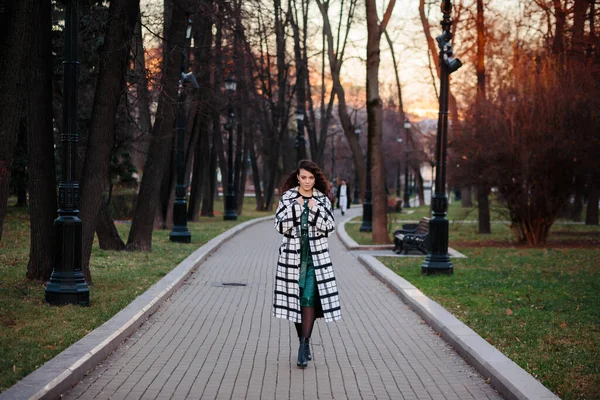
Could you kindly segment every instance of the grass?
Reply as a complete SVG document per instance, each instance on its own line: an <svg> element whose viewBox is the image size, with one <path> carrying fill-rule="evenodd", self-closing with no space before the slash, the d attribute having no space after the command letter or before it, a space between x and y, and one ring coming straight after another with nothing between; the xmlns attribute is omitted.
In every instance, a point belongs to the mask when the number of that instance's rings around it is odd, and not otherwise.
<svg viewBox="0 0 600 400"><path fill-rule="evenodd" d="M9 208L0 249L0 338L0 393L108 320L170 271L197 248L219 234L239 223L268 214L254 211L254 201L246 198L243 212L237 221L222 221L223 202L215 202L215 211L222 213L214 218L203 217L199 223L188 223L192 240L190 244L170 243L168 230L153 232L152 253L103 251L95 243L90 266L94 283L90 290L90 307L67 306L57 307L47 305L44 301L44 283L28 281L25 277L29 251L29 217L26 209ZM125 241L130 225L122 223L116 227Z"/></svg>
<svg viewBox="0 0 600 400"><path fill-rule="evenodd" d="M503 246L510 245L522 247L514 242L514 236L505 220L505 212L501 207L494 205L491 212L491 234L481 235L477 233L477 208L462 208L459 202L454 202L449 205L447 218L449 222L449 238L450 246L454 246L460 243L467 244ZM600 246L600 233L597 227L580 224L565 223L565 220L559 220L552 227L548 241L549 245L573 246L584 247L593 245ZM410 208L413 212L406 215L406 209L401 213L388 213L388 231L391 238L394 231L408 221L417 222L420 218L432 216L428 206ZM373 245L371 232L359 232L362 216L354 218L345 225L345 229L348 235L360 245Z"/></svg>
<svg viewBox="0 0 600 400"><path fill-rule="evenodd" d="M452 276L421 276L420 269L423 258L379 257L382 262L440 304L563 399L600 399L600 289L600 227L555 222L545 248L531 248L514 243L514 236L497 207L493 217L491 235L477 234L478 225L463 220L477 220L477 208L462 209L459 202L449 206L448 218L450 222L449 235L450 246L467 255L468 259L453 259L454 272ZM413 214L390 214L390 232L401 226L402 221L418 219L429 214L428 207L416 207ZM345 226L347 233L360 244L371 244L371 234L359 232L360 223L352 223Z"/></svg>
<svg viewBox="0 0 600 400"><path fill-rule="evenodd" d="M563 399L600 399L600 289L600 274L599 253L597 248L579 249L536 249L520 248L458 247L469 259L453 259L454 271L453 276L420 276L421 258L380 258L386 265L440 304Z"/></svg>

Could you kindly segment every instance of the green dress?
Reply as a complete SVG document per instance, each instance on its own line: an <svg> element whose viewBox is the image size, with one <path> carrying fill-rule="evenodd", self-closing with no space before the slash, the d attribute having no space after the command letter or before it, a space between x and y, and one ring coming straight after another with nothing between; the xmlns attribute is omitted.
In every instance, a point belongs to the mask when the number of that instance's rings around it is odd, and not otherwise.
<svg viewBox="0 0 600 400"><path fill-rule="evenodd" d="M300 303L301 307L314 307L316 302L316 281L313 262L310 250L308 231L308 215L309 213L308 202L310 198L303 197L304 201L303 211L301 215L301 259L299 283L300 289Z"/></svg>

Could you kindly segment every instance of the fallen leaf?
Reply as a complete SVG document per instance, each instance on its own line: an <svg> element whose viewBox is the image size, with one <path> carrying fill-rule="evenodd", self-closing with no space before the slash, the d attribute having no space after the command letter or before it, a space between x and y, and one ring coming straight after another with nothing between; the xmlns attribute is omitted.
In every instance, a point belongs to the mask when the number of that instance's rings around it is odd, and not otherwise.
<svg viewBox="0 0 600 400"><path fill-rule="evenodd" d="M565 328L567 327L567 323L566 322L562 322L560 325L561 328Z"/></svg>
<svg viewBox="0 0 600 400"><path fill-rule="evenodd" d="M513 315L513 311L509 308L507 308L505 312L507 316L508 315Z"/></svg>

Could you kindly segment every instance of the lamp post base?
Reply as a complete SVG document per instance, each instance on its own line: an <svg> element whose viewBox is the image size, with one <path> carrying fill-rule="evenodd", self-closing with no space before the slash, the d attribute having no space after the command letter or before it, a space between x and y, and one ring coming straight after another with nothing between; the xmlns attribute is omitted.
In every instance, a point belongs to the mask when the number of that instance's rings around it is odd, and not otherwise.
<svg viewBox="0 0 600 400"><path fill-rule="evenodd" d="M173 219L174 224L171 232L170 233L170 241L172 242L191 243L191 234L187 225L187 217L186 213L187 205L184 195L185 191L185 187L182 185L178 185L176 191L177 197L174 203Z"/></svg>
<svg viewBox="0 0 600 400"><path fill-rule="evenodd" d="M225 203L224 220L237 220L238 216L237 215L237 211L236 198L235 194L228 193L225 197Z"/></svg>
<svg viewBox="0 0 600 400"><path fill-rule="evenodd" d="M170 241L173 242L186 243L190 243L191 241L191 234L187 226L173 226L173 230L170 233Z"/></svg>
<svg viewBox="0 0 600 400"><path fill-rule="evenodd" d="M421 275L433 275L440 274L453 275L453 266L448 255L441 255L429 253L421 267Z"/></svg>
<svg viewBox="0 0 600 400"><path fill-rule="evenodd" d="M83 275L81 265L82 247L81 249L82 222L76 215L61 215L55 221L55 226L57 238L57 246L59 254L56 266L52 273L50 278L46 285L45 294L45 298L46 302L52 305L57 305L76 304L84 306L89 306L89 287Z"/></svg>
<svg viewBox="0 0 600 400"><path fill-rule="evenodd" d="M61 305L74 304L84 306L90 306L89 293L89 288L80 270L74 273L54 271L49 281L46 286L45 293L45 300L48 304L55 305Z"/></svg>
<svg viewBox="0 0 600 400"><path fill-rule="evenodd" d="M372 203L366 201L363 205L363 217L362 224L360 228L360 232L372 232Z"/></svg>

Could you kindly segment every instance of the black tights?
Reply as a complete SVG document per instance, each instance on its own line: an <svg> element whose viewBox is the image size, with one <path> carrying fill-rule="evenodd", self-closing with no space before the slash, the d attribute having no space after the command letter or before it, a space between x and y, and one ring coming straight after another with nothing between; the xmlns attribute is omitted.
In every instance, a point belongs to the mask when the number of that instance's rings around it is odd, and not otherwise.
<svg viewBox="0 0 600 400"><path fill-rule="evenodd" d="M312 333L313 328L315 319L315 307L301 307L302 319L302 323L294 323L297 331L298 337L310 338Z"/></svg>

